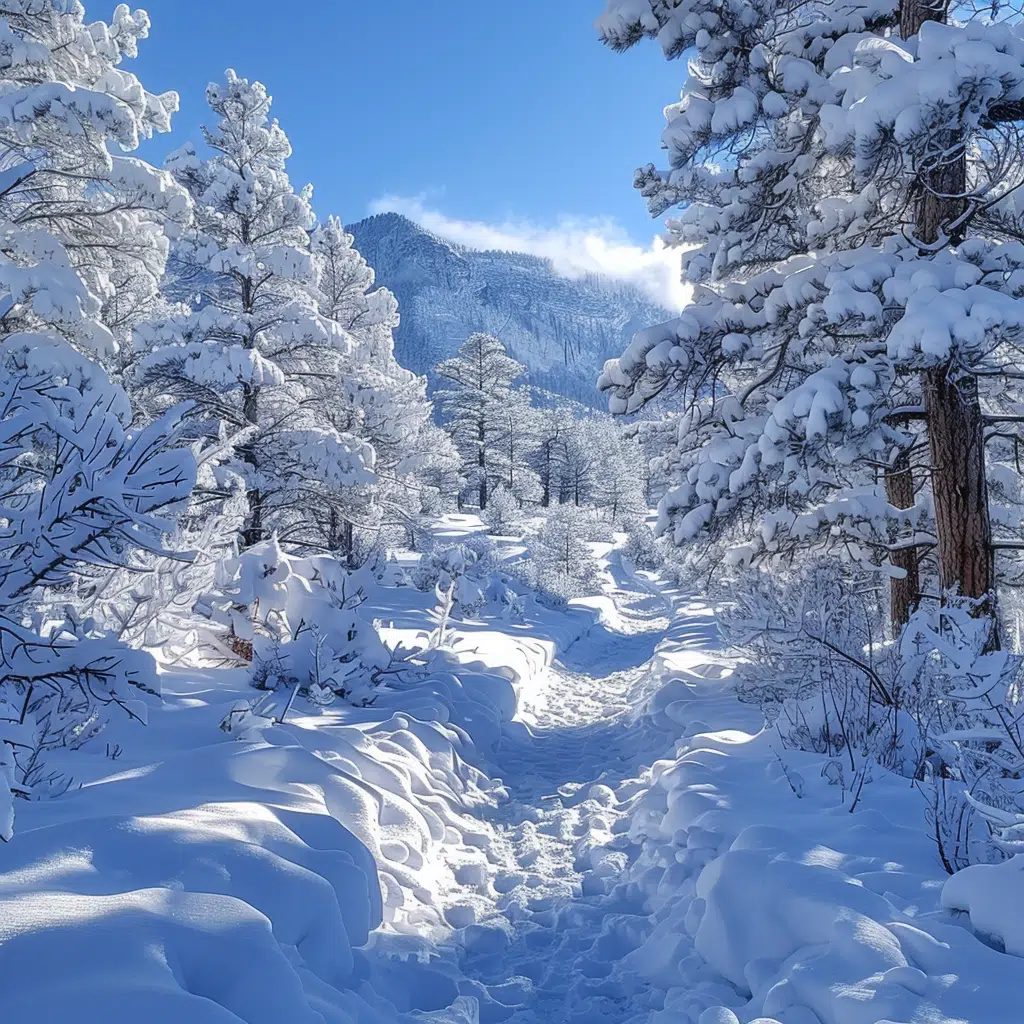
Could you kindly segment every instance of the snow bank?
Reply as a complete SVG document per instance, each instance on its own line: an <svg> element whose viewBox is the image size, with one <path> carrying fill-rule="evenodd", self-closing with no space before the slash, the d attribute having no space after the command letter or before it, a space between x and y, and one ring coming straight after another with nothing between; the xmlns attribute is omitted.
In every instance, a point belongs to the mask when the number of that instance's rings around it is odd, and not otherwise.
<svg viewBox="0 0 1024 1024"><path fill-rule="evenodd" d="M942 905L955 912L963 912L968 916L972 929L985 940L1018 957L1024 957L1024 856L1017 855L1000 864L971 866L951 876L942 888Z"/></svg>
<svg viewBox="0 0 1024 1024"><path fill-rule="evenodd" d="M1023 892L1021 866L1013 860L995 869L971 869L947 881L924 830L922 802L903 780L885 776L871 781L863 801L851 812L851 797L820 757L783 750L753 708L739 704L729 690L727 665L698 647L713 625L707 610L677 606L676 624L651 666L660 683L645 712L652 725L681 733L674 757L653 764L649 787L634 802L628 833L639 852L617 888L640 890L650 916L647 937L615 970L625 978L634 973L665 993L660 1010L650 1018L657 1024L872 1024L915 1021L997 1023L1018 1021L1020 963L980 943L941 906L966 911L974 928L1010 949L1024 938L1006 895Z"/></svg>
<svg viewBox="0 0 1024 1024"><path fill-rule="evenodd" d="M240 701L254 697L241 673L174 670L163 676L164 703L152 706L149 728L104 734L105 749L76 755L83 787L58 800L24 805L19 834L0 850L0 985L5 993L4 1019L11 1022L69 1019L74 1014L111 1022L134 1021L363 1022L403 1020L407 1013L446 1011L436 1020L472 1021L484 993L467 1003L449 969L437 967L437 944L493 906L493 881L501 868L485 813L506 796L503 787L476 766L517 714L517 691L551 662L555 641L481 630L461 636L454 650L426 651L382 688L372 706L312 709L300 701L282 725L252 715L238 716L229 735L218 727ZM426 621L412 603L429 599L407 588L375 597Z"/></svg>

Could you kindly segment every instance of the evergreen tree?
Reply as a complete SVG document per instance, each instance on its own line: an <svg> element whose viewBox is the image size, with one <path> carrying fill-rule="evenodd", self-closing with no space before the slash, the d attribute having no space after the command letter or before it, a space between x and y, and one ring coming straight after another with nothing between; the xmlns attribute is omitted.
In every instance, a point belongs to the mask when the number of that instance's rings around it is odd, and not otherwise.
<svg viewBox="0 0 1024 1024"><path fill-rule="evenodd" d="M520 502L536 500L541 493L538 478L532 466L537 445L537 412L531 404L528 392L521 390L511 390L498 410L498 422L492 466L495 472L492 487L499 484Z"/></svg>
<svg viewBox="0 0 1024 1024"><path fill-rule="evenodd" d="M541 507L546 508L559 497L559 485L568 453L569 440L575 427L575 419L571 410L561 404L552 408L543 410L537 414L536 429L536 442L531 461L539 482Z"/></svg>
<svg viewBox="0 0 1024 1024"><path fill-rule="evenodd" d="M13 825L13 795L40 796L58 779L44 767L48 749L74 749L96 733L108 708L142 717L138 691L154 689L156 674L152 659L103 634L74 610L83 589L98 589L114 572L146 570L173 524L168 516L188 495L195 475L192 459L178 444L176 411L148 424L133 410L128 396L101 365L114 366L137 309L152 301L167 253L166 231L188 219L188 196L166 174L122 154L156 131L167 131L178 100L174 94L154 95L120 65L148 32L147 16L118 6L111 24L85 22L81 5L60 0L6 0L0 29L0 237L0 478L0 608L0 838L9 839Z"/></svg>
<svg viewBox="0 0 1024 1024"><path fill-rule="evenodd" d="M210 434L237 437L231 468L244 479L248 508L241 541L250 546L277 532L282 541L316 545L333 511L346 506L354 492L373 486L373 447L330 421L336 390L323 384L337 381L354 343L339 324L321 311L318 267L308 236L315 223L308 189L295 193L284 167L292 149L284 132L269 116L271 100L261 83L251 83L228 70L225 85L210 84L206 97L219 122L203 134L213 156L202 160L189 144L170 157L168 167L195 200L195 222L176 245L174 256L178 287L190 300L187 311L149 325L140 335L146 351L139 364L139 377L151 393L192 399Z"/></svg>
<svg viewBox="0 0 1024 1024"><path fill-rule="evenodd" d="M426 380L401 367L394 355L393 330L399 325L398 306L393 294L384 288L373 289L374 271L353 247L353 239L334 216L313 231L312 246L319 270L320 311L349 334L353 346L341 363L337 376L318 382L333 426L367 441L376 453L376 479L373 486L349 490L345 507L330 509L334 517L327 531L328 548L342 551L350 561L354 554L353 526L371 526L385 522L414 523L425 509L434 505L433 471L444 458L445 448L437 448L437 437L430 429L431 406L426 396Z"/></svg>
<svg viewBox="0 0 1024 1024"><path fill-rule="evenodd" d="M647 507L644 491L644 476L642 470L644 454L638 442L625 437L615 422L595 417L591 431L598 457L594 465L588 492L588 502L606 514L613 525L626 525L645 515Z"/></svg>
<svg viewBox="0 0 1024 1024"><path fill-rule="evenodd" d="M780 558L814 544L893 576L892 619L898 629L919 597L918 565L936 576L939 587L985 601L994 589L984 421L1017 416L1017 393L1012 383L1022 331L1019 293L1021 221L1014 195L1023 168L1012 122L1019 119L1019 38L996 2L988 20L946 26L944 5L774 2L763 4L611 0L598 25L607 43L621 49L655 36L669 59L687 53L690 70L681 101L666 109L669 170L640 169L635 180L655 216L681 206L668 230L683 246L683 276L695 285L695 301L678 320L643 332L601 378L616 413L635 412L660 394L677 396L677 480L660 504L660 528L713 563L724 553L733 561Z"/></svg>
<svg viewBox="0 0 1024 1024"><path fill-rule="evenodd" d="M511 386L524 372L524 367L507 355L501 341L492 335L476 332L463 343L457 356L442 362L436 368L436 374L446 384L437 394L443 421L463 460L463 471L467 483L476 493L481 510L486 508L489 489L508 472L502 447L502 439L507 437L505 411L513 400Z"/></svg>
<svg viewBox="0 0 1024 1024"><path fill-rule="evenodd" d="M536 585L543 591L561 600L566 600L595 592L599 584L600 568L588 543L605 539L607 529L602 529L593 510L579 507L573 504L551 506L532 546L532 556L536 573Z"/></svg>

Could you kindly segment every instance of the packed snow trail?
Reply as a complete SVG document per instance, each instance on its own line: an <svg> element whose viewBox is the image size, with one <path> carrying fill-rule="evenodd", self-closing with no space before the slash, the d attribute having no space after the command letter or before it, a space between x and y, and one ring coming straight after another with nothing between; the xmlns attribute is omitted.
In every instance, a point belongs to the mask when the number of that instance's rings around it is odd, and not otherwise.
<svg viewBox="0 0 1024 1024"><path fill-rule="evenodd" d="M498 897L491 916L480 919L459 952L460 970L483 985L490 999L481 1006L482 1023L504 1019L551 1024L580 1020L625 1021L644 1016L646 1001L638 988L610 978L615 961L638 944L648 929L639 891L632 900L606 892L628 864L628 796L645 788L636 780L659 755L673 750L671 734L648 735L635 713L649 698L650 662L669 624L671 607L653 584L627 569L614 551L608 562L614 585L604 592L613 602L612 613L560 652L554 664L520 693L519 718L528 726L525 734L509 734L492 758L511 796L491 816L499 845L507 845L515 868L497 878ZM685 641L698 648L710 638L697 629Z"/></svg>

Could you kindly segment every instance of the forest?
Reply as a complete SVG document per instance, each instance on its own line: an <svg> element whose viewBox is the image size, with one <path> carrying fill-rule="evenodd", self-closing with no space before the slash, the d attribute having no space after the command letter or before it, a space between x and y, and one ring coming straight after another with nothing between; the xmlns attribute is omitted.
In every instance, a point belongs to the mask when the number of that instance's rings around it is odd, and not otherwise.
<svg viewBox="0 0 1024 1024"><path fill-rule="evenodd" d="M131 68L157 25L122 3L102 22L76 0L0 0L0 1015L14 1024L54 1021L345 1024L1018 1024L1024 935L1024 260L1024 17L1015 5L896 0L607 0L579 13L596 49L671 61L682 91L664 110L661 163L638 168L632 183L677 260L689 301L633 333L588 386L579 382L650 297L594 274L581 279L610 311L574 319L558 264L529 255L531 329L508 326L523 294L430 279L415 336L449 348L415 352L416 373L396 355L403 300L310 185L292 180L293 149L264 82L229 69L207 87L201 133L156 163L138 156L180 116L177 92L151 93Z"/></svg>

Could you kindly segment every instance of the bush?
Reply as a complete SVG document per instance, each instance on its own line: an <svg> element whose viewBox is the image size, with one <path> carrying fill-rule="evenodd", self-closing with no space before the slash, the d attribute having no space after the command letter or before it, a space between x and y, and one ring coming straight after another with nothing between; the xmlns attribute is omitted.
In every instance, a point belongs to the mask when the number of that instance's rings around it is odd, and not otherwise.
<svg viewBox="0 0 1024 1024"><path fill-rule="evenodd" d="M951 872L972 863L994 861L1024 850L1024 671L1021 657L989 648L991 624L975 601L948 595L944 604L929 601L912 615L897 644L885 640L873 578L850 576L837 562L821 560L781 581L758 570L732 582L719 617L723 635L743 656L735 677L739 697L759 705L786 745L826 756L825 774L849 792L851 810L876 766L913 779L926 798L926 817L942 863Z"/></svg>
<svg viewBox="0 0 1024 1024"><path fill-rule="evenodd" d="M641 520L633 520L625 525L628 534L626 543L622 550L624 556L628 558L635 568L647 571L657 571L662 568L665 562L664 555L656 537L645 521Z"/></svg>
<svg viewBox="0 0 1024 1024"><path fill-rule="evenodd" d="M490 534L502 535L506 536L518 534L522 529L524 518L523 511L517 498L504 487L494 490L489 497L486 509L482 516Z"/></svg>
<svg viewBox="0 0 1024 1024"><path fill-rule="evenodd" d="M254 546L225 564L219 587L204 598L196 609L221 628L210 636L211 643L222 655L251 664L252 685L265 689L295 685L318 703L328 703L338 696L359 704L371 701L381 673L392 660L374 625L363 619L358 610L365 599L364 584L371 582L367 571L348 572L334 557L325 555L303 558L285 554L275 538Z"/></svg>
<svg viewBox="0 0 1024 1024"><path fill-rule="evenodd" d="M952 598L943 606L926 606L912 616L900 641L900 687L918 695L921 725L929 746L923 766L923 789L928 799L928 820L944 864L950 872L972 863L996 861L1024 850L1024 718L1022 658L1003 650L989 650L991 624L970 599Z"/></svg>
<svg viewBox="0 0 1024 1024"><path fill-rule="evenodd" d="M162 552L162 537L173 530L174 522L164 517L188 498L196 472L191 454L180 447L180 418L174 410L150 425L133 429L127 398L96 365L65 344L40 335L10 336L0 346L0 474L2 481L0 549L0 838L9 838L13 828L13 796L33 797L68 784L45 766L49 751L78 748L100 730L110 709L144 721L146 705L138 694L157 688L154 660L105 634L91 618L76 614L71 605L84 589L100 590L120 568L139 574Z"/></svg>

